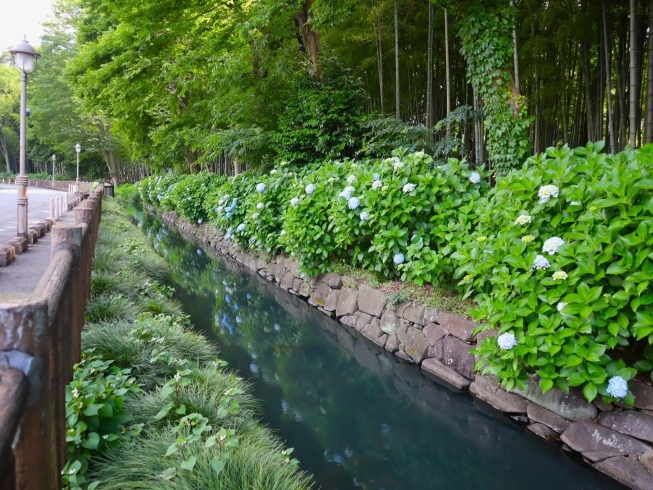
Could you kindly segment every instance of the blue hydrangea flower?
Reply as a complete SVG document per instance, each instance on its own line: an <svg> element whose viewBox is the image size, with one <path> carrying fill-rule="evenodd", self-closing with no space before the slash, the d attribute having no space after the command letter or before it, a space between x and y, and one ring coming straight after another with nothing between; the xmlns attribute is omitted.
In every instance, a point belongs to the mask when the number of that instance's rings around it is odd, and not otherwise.
<svg viewBox="0 0 653 490"><path fill-rule="evenodd" d="M373 181L375 182L380 180L380 175L381 174L375 173L373 175Z"/></svg>
<svg viewBox="0 0 653 490"><path fill-rule="evenodd" d="M315 185L311 184L308 184L305 189L307 195L308 195L312 194L315 190Z"/></svg>
<svg viewBox="0 0 653 490"><path fill-rule="evenodd" d="M263 209L265 205L263 205L265 204L261 202L257 204L257 208L259 211Z"/></svg>
<svg viewBox="0 0 653 490"><path fill-rule="evenodd" d="M241 223L237 228L237 232L241 232L245 230L246 226L245 223Z"/></svg>
<svg viewBox="0 0 653 490"><path fill-rule="evenodd" d="M265 192L266 188L266 184L264 183L260 183L256 185L256 191L260 193L261 193Z"/></svg>
<svg viewBox="0 0 653 490"><path fill-rule="evenodd" d="M404 263L405 259L404 255L401 253L396 253L393 258L393 262L397 265Z"/></svg>
<svg viewBox="0 0 653 490"><path fill-rule="evenodd" d="M202 224L203 220L202 219L198 219L198 224Z"/></svg>
<svg viewBox="0 0 653 490"><path fill-rule="evenodd" d="M510 350L517 345L517 341L515 336L513 332L507 332L502 334L498 337L497 342L499 346L502 350Z"/></svg>
<svg viewBox="0 0 653 490"><path fill-rule="evenodd" d="M479 173L477 172L473 172L470 176L469 181L474 184L479 184L481 181L481 177Z"/></svg>
<svg viewBox="0 0 653 490"><path fill-rule="evenodd" d="M358 208L360 204L360 199L356 197L351 197L348 201L348 205L349 209L354 210Z"/></svg>
<svg viewBox="0 0 653 490"><path fill-rule="evenodd" d="M299 202L299 199L295 197L290 200L290 204L294 207L296 207Z"/></svg>
<svg viewBox="0 0 653 490"><path fill-rule="evenodd" d="M363 221L368 221L371 217L369 212L368 212L365 211L360 214L360 219Z"/></svg>
<svg viewBox="0 0 653 490"><path fill-rule="evenodd" d="M627 381L623 378L619 376L614 376L608 381L608 386L606 390L608 394L614 398L618 399L622 399L626 397L628 393L628 386Z"/></svg>
<svg viewBox="0 0 653 490"><path fill-rule="evenodd" d="M347 186L339 195L339 196L344 198L348 200L351 198L351 194L355 191L355 188L351 186Z"/></svg>

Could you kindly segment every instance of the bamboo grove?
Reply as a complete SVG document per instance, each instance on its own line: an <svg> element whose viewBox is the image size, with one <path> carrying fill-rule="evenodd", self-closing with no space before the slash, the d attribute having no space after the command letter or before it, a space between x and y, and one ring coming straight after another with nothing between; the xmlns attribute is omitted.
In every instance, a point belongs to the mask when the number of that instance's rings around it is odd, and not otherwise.
<svg viewBox="0 0 653 490"><path fill-rule="evenodd" d="M380 156L396 143L422 147L444 157L454 152L474 163L486 163L500 171L521 164L525 156L552 146L576 146L603 139L609 152L653 141L653 0L245 0L139 1L137 5L125 0L57 0L54 18L41 47L43 65L30 86L34 114L30 120L31 159L37 164L58 148L69 153L76 139L99 156L103 170L88 157L87 171L104 173L119 181L141 177L152 169L175 168L193 172L202 169L227 174L285 159L302 163L327 157ZM11 133L11 117L3 132ZM51 122L64 119L65 128Z"/></svg>

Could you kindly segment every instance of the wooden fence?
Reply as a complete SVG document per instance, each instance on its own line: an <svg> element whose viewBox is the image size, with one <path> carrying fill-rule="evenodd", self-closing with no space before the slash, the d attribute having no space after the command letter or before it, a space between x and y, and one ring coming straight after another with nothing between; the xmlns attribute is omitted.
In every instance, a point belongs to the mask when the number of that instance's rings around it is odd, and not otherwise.
<svg viewBox="0 0 653 490"><path fill-rule="evenodd" d="M61 473L66 461L65 388L72 378L74 364L81 360L81 333L87 301L90 297L91 267L98 235L102 208L103 187L100 186L75 208L75 225L53 225L52 230L52 260L32 294L0 295L0 490L52 490L61 488Z"/></svg>
<svg viewBox="0 0 653 490"><path fill-rule="evenodd" d="M76 185L76 181L38 180L34 179L30 179L29 186L69 192L74 192L74 186ZM79 192L84 193L91 193L92 182L85 182L79 181ZM0 179L0 183L9 184L15 184L15 178L4 178Z"/></svg>

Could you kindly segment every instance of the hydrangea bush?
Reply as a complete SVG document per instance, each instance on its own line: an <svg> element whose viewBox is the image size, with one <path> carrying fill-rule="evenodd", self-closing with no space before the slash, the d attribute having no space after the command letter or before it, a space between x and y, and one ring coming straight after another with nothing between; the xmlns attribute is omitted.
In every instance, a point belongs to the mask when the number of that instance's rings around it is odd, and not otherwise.
<svg viewBox="0 0 653 490"><path fill-rule="evenodd" d="M602 154L603 143L595 143L573 151L568 148L549 149L546 153L529 159L521 170L516 170L497 180L496 187L489 193L487 205L479 208L479 225L473 235L485 238L467 241L453 256L458 263L455 275L465 295L474 297L479 304L476 315L487 323L483 328L498 330L498 337L489 337L476 349L481 358L477 365L483 372L498 375L506 388L521 387L530 373L538 373L543 392L556 386L566 391L571 387L581 387L586 398L591 401L600 394L607 400L618 398L632 403L632 393L627 390L627 382L636 375L635 367L626 367L624 359L633 362L629 355L637 351L636 340L653 341L653 236L653 147L611 155ZM649 372L653 366L646 358L633 365Z"/></svg>

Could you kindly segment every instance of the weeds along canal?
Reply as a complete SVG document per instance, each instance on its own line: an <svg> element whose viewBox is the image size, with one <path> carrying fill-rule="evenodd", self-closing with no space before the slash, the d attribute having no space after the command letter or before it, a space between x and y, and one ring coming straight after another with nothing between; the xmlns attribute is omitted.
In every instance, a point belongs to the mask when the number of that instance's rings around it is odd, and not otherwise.
<svg viewBox="0 0 653 490"><path fill-rule="evenodd" d="M399 363L362 338L358 338L307 304L228 259L211 258L199 245L187 240L154 216L136 210L135 217L157 251L173 264L176 295L197 328L216 342L225 361L253 384L254 394L260 401L263 420L293 449L302 469L314 475L316 487L326 490L372 489L376 490L469 489L590 490L626 488L583 463L579 456L566 454L559 445L545 442L505 415L495 411L465 393L456 393L424 377L417 367Z"/></svg>

